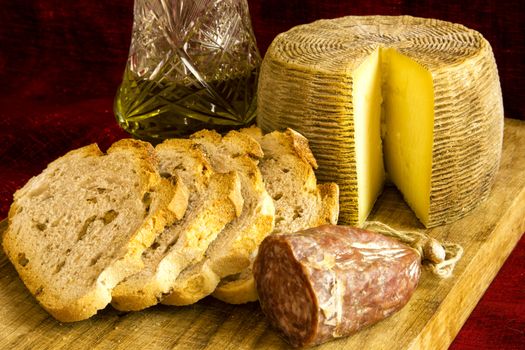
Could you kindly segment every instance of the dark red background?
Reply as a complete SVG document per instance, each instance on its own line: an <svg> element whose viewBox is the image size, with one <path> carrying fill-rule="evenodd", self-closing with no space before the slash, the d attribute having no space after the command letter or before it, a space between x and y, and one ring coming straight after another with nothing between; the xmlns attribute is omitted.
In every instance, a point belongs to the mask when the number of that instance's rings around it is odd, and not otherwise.
<svg viewBox="0 0 525 350"><path fill-rule="evenodd" d="M128 52L132 20L133 0L105 1L58 1L0 0L0 218L5 218L14 191L43 169L47 163L71 149L96 141L105 148L114 141L127 135L115 123L112 108L112 101L123 71ZM525 105L522 92L525 79L525 13L523 1L455 1L413 0L369 1L365 2L326 0L271 0L261 1L249 0L253 24L260 49L263 54L275 35L295 25L323 18L331 18L346 15L387 14L393 15L402 14L437 18L460 23L479 31L491 42L499 68L506 116L525 120ZM452 345L452 349L525 349L525 238L522 239Z"/></svg>

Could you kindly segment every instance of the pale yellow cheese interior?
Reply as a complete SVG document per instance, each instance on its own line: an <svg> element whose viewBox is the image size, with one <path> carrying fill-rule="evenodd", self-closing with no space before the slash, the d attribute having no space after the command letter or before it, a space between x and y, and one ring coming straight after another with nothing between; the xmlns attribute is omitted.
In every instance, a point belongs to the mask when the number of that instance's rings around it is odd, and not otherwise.
<svg viewBox="0 0 525 350"><path fill-rule="evenodd" d="M430 72L413 60L390 48L379 48L362 62L353 74L353 98L358 199L358 223L365 221L382 189L385 176L385 167L391 181L395 184L422 223L427 225L429 216L434 116L434 98L432 77Z"/></svg>
<svg viewBox="0 0 525 350"><path fill-rule="evenodd" d="M399 53L394 49L382 49L383 75L383 89L384 99L383 108L385 121L384 150L385 165L390 178L403 195L406 201L423 224L427 226L429 213L432 164L432 155L434 120L434 97L432 76L429 71L424 68L413 60Z"/></svg>
<svg viewBox="0 0 525 350"><path fill-rule="evenodd" d="M372 209L375 202L382 190L385 176L380 128L381 124L381 68L380 51L378 49L372 54L354 71L353 82L353 108L355 117L354 121L355 135L356 161L358 197L358 221L363 223Z"/></svg>

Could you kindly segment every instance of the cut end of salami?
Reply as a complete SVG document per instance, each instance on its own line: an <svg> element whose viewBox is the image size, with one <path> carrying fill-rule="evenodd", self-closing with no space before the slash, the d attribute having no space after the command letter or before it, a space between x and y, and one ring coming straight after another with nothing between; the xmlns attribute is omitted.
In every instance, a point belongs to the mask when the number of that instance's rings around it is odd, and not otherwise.
<svg viewBox="0 0 525 350"><path fill-rule="evenodd" d="M418 283L421 270L419 256L413 249L395 240L369 231L344 226L326 225L292 234L273 235L266 238L261 245L253 269L261 307L272 325L278 329L289 343L294 346L307 346L319 344L334 338L350 335L362 328L382 320L401 308L408 302Z"/></svg>
<svg viewBox="0 0 525 350"><path fill-rule="evenodd" d="M288 242L278 240L273 243L262 246L258 256L265 257L256 264L257 288L260 300L265 300L263 310L272 323L279 329L290 344L294 346L301 346L309 342L309 338L317 332L313 329L317 326L318 311L317 300L309 282L308 277L302 266L293 255L292 249Z"/></svg>

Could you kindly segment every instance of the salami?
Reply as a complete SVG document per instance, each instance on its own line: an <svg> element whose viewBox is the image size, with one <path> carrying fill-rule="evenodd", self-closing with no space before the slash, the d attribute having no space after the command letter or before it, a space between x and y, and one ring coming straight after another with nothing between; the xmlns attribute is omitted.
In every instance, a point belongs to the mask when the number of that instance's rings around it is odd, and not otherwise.
<svg viewBox="0 0 525 350"><path fill-rule="evenodd" d="M263 240L253 267L253 272L262 309L272 325L278 329L292 346L306 346L319 344L334 338L350 335L362 328L382 320L401 308L408 302L418 283L421 271L420 256L415 250L391 238L365 230L343 226L326 225L319 227L292 234L272 235Z"/></svg>

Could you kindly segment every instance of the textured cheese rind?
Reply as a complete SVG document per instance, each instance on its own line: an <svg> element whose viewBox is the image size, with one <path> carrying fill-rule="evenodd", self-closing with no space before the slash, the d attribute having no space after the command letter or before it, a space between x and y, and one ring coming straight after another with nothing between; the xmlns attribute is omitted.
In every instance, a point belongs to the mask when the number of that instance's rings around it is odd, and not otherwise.
<svg viewBox="0 0 525 350"><path fill-rule="evenodd" d="M336 181L340 187L341 206L340 223L358 225L357 192L354 139L355 135L352 99L353 71L377 48L393 48L412 59L430 71L434 85L434 135L429 216L426 226L431 227L456 220L464 216L488 196L500 160L503 129L503 111L501 91L496 64L490 45L480 34L463 26L442 21L404 16L350 16L331 20L321 20L310 24L299 26L277 36L271 45L263 61L259 81L257 123L265 132L286 127L297 130L309 139L312 150L319 164L317 175L320 181Z"/></svg>

